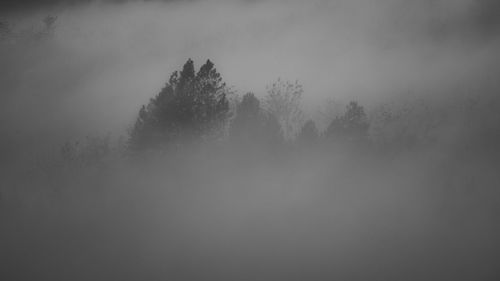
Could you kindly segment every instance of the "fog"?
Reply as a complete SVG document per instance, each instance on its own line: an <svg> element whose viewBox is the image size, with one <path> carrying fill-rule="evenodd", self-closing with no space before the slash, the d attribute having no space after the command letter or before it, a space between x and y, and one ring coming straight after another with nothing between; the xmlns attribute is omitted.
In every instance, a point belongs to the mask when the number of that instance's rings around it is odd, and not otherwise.
<svg viewBox="0 0 500 281"><path fill-rule="evenodd" d="M386 0L326 0L86 1L7 1L0 5L0 243L0 280L475 280L497 280L500 276L497 264L500 259L499 201L500 85L500 6L495 0L436 0L414 1ZM210 58L226 84L230 111L226 126L235 126L240 102L246 92L254 92L265 114L273 115L268 106L269 90L276 81L296 81L303 89L300 102L301 114L294 124L298 132L307 119L312 119L320 129L316 140L293 138L272 144L265 131L236 138L223 129L223 138L214 141L205 135L197 139L180 138L174 142L135 151L130 144L141 106L152 100L190 57L197 70ZM337 136L331 124L347 115L350 100L362 105L363 136ZM47 16L55 16L53 24L43 23ZM275 115L283 132L287 126Z"/></svg>
<svg viewBox="0 0 500 281"><path fill-rule="evenodd" d="M2 106L10 110L23 106L35 113L41 103L51 108L51 114L38 119L43 130L53 126L82 129L83 133L122 132L130 122L141 104L161 88L174 68L190 57L196 61L213 60L228 83L241 92L252 91L262 96L266 86L278 77L301 81L306 91L307 103L318 103L329 97L372 101L388 95L406 95L409 91L421 94L457 92L467 93L495 85L498 68L498 24L494 16L498 8L494 1L390 1L358 1L351 1L269 1L222 1L126 2L121 4L104 2L68 5L52 5L8 13L3 18L12 19L15 29L22 30L39 27L39 22L47 15L57 15L54 37L42 46L5 49L2 60L6 74ZM1 119L18 120L13 112ZM492 13L492 19L485 18L484 13Z"/></svg>
<svg viewBox="0 0 500 281"><path fill-rule="evenodd" d="M366 154L342 148L303 153L272 154L214 149L198 153L182 151L144 162L108 163L102 166L81 168L60 168L14 181L2 195L2 274L17 280L49 279L54 280L164 279L201 280L261 279L266 280L321 280L338 278L347 280L388 279L421 280L495 280L497 272L499 226L496 219L498 212L498 185L500 181L491 162L457 163L448 154L432 151L405 153L394 159L380 155Z"/></svg>

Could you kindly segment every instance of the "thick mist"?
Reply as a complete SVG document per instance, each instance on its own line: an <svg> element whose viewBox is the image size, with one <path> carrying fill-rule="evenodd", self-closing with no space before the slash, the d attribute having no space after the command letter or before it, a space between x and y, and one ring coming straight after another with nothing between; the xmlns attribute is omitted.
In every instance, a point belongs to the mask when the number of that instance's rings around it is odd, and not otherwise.
<svg viewBox="0 0 500 281"><path fill-rule="evenodd" d="M500 6L495 0L436 0L414 1L382 0L299 0L99 1L46 1L8 1L0 5L0 277L4 280L498 280L500 255L499 195L500 91ZM190 60L197 75L212 62L226 84L224 91L206 90L219 100L223 118L206 121L203 104L194 97L188 107L194 111L185 114L180 96L194 94L180 86L188 83ZM270 93L277 93L273 108Z"/></svg>
<svg viewBox="0 0 500 281"><path fill-rule="evenodd" d="M398 96L413 93L435 95L468 93L489 90L497 86L495 77L498 70L498 23L493 15L498 9L493 1L421 1L414 3L407 1L310 1L306 4L299 1L189 1L159 2L155 1L103 2L43 6L35 5L24 13L18 10L1 16L11 22L12 28L22 38L27 37L30 30L38 30L45 15L57 16L53 36L42 43L29 42L2 47L3 80L2 111L7 124L12 120L26 123L27 129L76 131L82 135L109 132L119 134L127 128L141 104L161 88L174 68L190 57L197 61L209 58L215 62L229 84L242 93L252 91L262 96L266 86L279 77L292 80L298 79L304 86L306 103L313 107L327 98L355 99L372 102L389 95ZM26 108L21 117L14 112L20 107Z"/></svg>

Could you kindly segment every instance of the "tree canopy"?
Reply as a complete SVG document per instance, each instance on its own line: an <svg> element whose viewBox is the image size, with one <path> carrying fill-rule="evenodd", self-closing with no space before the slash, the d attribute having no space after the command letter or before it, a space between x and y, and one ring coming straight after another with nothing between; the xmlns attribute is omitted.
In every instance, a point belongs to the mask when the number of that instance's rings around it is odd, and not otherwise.
<svg viewBox="0 0 500 281"><path fill-rule="evenodd" d="M269 114L274 115L283 130L283 134L286 140L291 140L295 138L301 126L303 119L303 113L300 106L303 90L302 86L297 81L292 82L279 79L267 87L267 95L265 99L265 107Z"/></svg>
<svg viewBox="0 0 500 281"><path fill-rule="evenodd" d="M260 100L252 93L248 93L243 96L242 100L238 105L236 111L236 115L231 124L230 131L230 137L235 141L242 143L255 142L269 144L280 144L283 140L283 136L281 127L277 119L273 114L266 112L262 109Z"/></svg>
<svg viewBox="0 0 500 281"><path fill-rule="evenodd" d="M319 138L319 133L317 128L313 120L308 120L302 127L300 133L299 133L297 138L299 143L302 144L312 144L318 140Z"/></svg>
<svg viewBox="0 0 500 281"><path fill-rule="evenodd" d="M326 133L328 137L337 139L338 140L359 140L364 139L367 135L369 125L365 111L363 106L359 105L357 101L351 101L346 107L344 114L341 116L337 116L330 124L327 129Z"/></svg>
<svg viewBox="0 0 500 281"><path fill-rule="evenodd" d="M230 112L228 98L227 100L228 89L211 61L207 60L196 73L193 61L189 58L180 72L173 72L165 86L158 95L151 99L147 105L142 106L135 124L130 134L130 143L132 147L137 148L153 147L180 140L187 141L218 137L221 134Z"/></svg>

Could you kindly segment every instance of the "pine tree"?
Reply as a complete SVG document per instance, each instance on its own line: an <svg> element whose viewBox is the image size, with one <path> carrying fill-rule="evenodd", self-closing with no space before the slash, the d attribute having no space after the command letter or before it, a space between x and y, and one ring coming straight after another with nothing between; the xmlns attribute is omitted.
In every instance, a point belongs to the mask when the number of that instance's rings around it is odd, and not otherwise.
<svg viewBox="0 0 500 281"><path fill-rule="evenodd" d="M340 140L358 141L366 138L369 126L364 108L355 101L351 101L346 107L346 110L343 116L339 116L334 119L330 124L327 129L326 134L328 137Z"/></svg>
<svg viewBox="0 0 500 281"><path fill-rule="evenodd" d="M267 113L261 108L259 99L252 93L248 93L243 96L242 100L238 105L236 111L236 116L231 123L230 132L230 136L232 140L241 144L246 144L251 143L265 145L279 144L283 142L283 136L280 124L274 115L270 113Z"/></svg>
<svg viewBox="0 0 500 281"><path fill-rule="evenodd" d="M228 90L220 75L214 67L213 63L209 60L195 73L194 63L190 58L184 65L182 71L173 72L165 86L158 95L151 99L147 106L142 106L135 124L130 134L131 148L148 148L161 146L176 141L195 141L219 136L229 116L229 103L227 99Z"/></svg>
<svg viewBox="0 0 500 281"><path fill-rule="evenodd" d="M234 140L240 141L244 139L253 138L262 133L263 120L260 106L260 102L253 93L246 93L243 97L241 102L237 106L236 111L236 115L231 124L230 131L230 137Z"/></svg>
<svg viewBox="0 0 500 281"><path fill-rule="evenodd" d="M313 120L308 120L302 127L300 132L297 138L299 144L312 144L316 142L319 138L319 133L317 128Z"/></svg>

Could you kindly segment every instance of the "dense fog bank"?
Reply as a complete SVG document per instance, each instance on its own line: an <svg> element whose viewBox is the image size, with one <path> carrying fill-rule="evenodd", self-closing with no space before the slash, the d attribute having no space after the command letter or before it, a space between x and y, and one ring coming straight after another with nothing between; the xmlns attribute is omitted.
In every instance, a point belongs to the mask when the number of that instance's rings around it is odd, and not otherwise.
<svg viewBox="0 0 500 281"><path fill-rule="evenodd" d="M500 190L500 127L498 3L488 0L395 1L391 0L319 1L207 1L23 1L4 5L0 17L0 280L453 280L499 280Z"/></svg>
<svg viewBox="0 0 500 281"><path fill-rule="evenodd" d="M497 221L500 178L496 172L498 161L470 155L459 157L453 152L434 147L402 152L395 155L355 147L327 145L311 148L271 151L215 146L191 147L139 158L114 158L92 165L70 164L50 168L40 173L5 182L2 198L2 273L22 280L43 279L105 280L119 278L124 280L171 278L183 280L251 279L278 280L345 278L351 280L384 279L434 280L445 279L469 280L473 279L494 280L497 272L499 225Z"/></svg>

